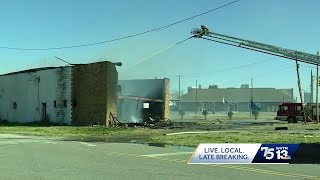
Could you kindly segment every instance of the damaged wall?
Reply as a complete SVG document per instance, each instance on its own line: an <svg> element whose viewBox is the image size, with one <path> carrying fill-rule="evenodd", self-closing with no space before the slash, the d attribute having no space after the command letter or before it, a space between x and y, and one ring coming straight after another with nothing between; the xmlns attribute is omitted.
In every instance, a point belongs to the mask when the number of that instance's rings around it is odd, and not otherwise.
<svg viewBox="0 0 320 180"><path fill-rule="evenodd" d="M65 67L61 68L58 68L55 73L56 73L57 82L56 91L56 97L54 101L50 103L52 104L53 103L54 108L54 116L53 118L55 122L71 124L72 115L72 107L71 88L72 90L71 76L72 68L70 67Z"/></svg>
<svg viewBox="0 0 320 180"><path fill-rule="evenodd" d="M72 116L74 125L79 125L102 124L107 125L108 120L110 112L116 116L117 114L117 88L118 74L116 69L114 65L110 62L100 62L91 64L75 65L73 68L73 91L72 95L74 104Z"/></svg>
<svg viewBox="0 0 320 180"><path fill-rule="evenodd" d="M10 122L22 122L20 123L40 121L46 118L52 122L71 124L71 112L72 110L70 105L71 99L71 67L52 67L48 68L41 68L12 73L0 76L0 120L6 120ZM66 107L59 105L64 103L66 100L67 105Z"/></svg>
<svg viewBox="0 0 320 180"><path fill-rule="evenodd" d="M139 80L121 80L117 83L121 86L121 92L119 92L119 105L118 110L120 114L119 117L120 120L126 122L142 122L142 117L143 103L149 103L151 109L152 107L153 112L151 112L154 116L158 116L162 119L168 120L170 116L170 111L169 106L170 100L169 83L169 79L143 79ZM133 96L135 98L129 98Z"/></svg>

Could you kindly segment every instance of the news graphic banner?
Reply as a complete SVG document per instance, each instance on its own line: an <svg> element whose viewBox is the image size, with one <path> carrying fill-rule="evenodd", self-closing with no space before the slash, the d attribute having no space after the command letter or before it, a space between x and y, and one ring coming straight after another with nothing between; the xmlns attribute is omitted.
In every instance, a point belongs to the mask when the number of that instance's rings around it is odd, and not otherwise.
<svg viewBox="0 0 320 180"><path fill-rule="evenodd" d="M268 164L266 163L275 164L320 164L320 144L232 144L226 143L224 144L200 144L196 149L189 161L189 164Z"/></svg>

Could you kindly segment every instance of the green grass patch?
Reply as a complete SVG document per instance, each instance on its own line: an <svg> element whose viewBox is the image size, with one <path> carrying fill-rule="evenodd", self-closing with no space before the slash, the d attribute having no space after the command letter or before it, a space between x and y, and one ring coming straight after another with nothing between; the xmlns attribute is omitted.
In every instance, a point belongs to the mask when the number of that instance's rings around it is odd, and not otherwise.
<svg viewBox="0 0 320 180"><path fill-rule="evenodd" d="M232 143L320 143L320 135L290 134L286 133L268 132L224 132L220 133L214 132L215 133L201 134L185 134L168 136L164 136L152 137L151 140L158 143L163 142L169 144L178 145L182 145L186 146L195 147L200 143L227 143L225 142Z"/></svg>
<svg viewBox="0 0 320 180"><path fill-rule="evenodd" d="M175 145L181 145L194 147L201 143L281 143L320 143L320 124L310 124L306 125L296 124L289 124L289 131L275 131L273 126L267 126L270 128L263 128L259 126L255 128L244 130L234 130L238 132L212 132L205 134L185 134L168 136L164 134L175 132L186 131L188 129L161 129L135 128L128 128L120 127L116 128L102 127L86 127L64 126L36 127L38 126L0 126L0 133L5 134L21 134L26 135L47 136L71 138L72 139L79 140L87 138L90 142L90 138L95 138L96 140L103 139L110 142L127 142L130 140L137 140L138 143L161 143Z"/></svg>

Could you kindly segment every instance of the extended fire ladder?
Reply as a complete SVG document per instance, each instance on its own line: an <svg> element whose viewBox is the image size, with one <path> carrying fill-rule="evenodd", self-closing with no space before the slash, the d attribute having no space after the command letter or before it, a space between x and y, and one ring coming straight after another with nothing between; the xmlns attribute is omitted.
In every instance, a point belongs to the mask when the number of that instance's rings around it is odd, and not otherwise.
<svg viewBox="0 0 320 180"><path fill-rule="evenodd" d="M308 53L303 52L284 48L276 46L266 44L253 41L225 35L220 34L212 32L210 32L208 28L203 25L202 24L201 28L194 29L191 33L192 33L194 38L199 38L208 40L220 43L238 47L259 52L276 56L289 59L294 60L296 61L297 69L298 83L299 91L301 102L303 105L301 86L300 84L299 69L298 61L310 64L313 64L319 66L320 62L319 56ZM306 117L304 117L305 121L306 123Z"/></svg>
<svg viewBox="0 0 320 180"><path fill-rule="evenodd" d="M212 32L210 32L208 28L202 25L200 29L195 29L192 31L193 37L198 38L200 38L225 44L239 47L264 53L281 57L311 64L319 65L320 63L319 56L299 51L293 50L266 44L252 41L238 38L230 36L220 34Z"/></svg>

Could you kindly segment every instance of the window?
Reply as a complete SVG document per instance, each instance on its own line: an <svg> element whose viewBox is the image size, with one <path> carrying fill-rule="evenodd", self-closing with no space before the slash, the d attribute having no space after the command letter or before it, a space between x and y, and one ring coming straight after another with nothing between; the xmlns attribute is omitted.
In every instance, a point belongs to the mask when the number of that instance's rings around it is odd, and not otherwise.
<svg viewBox="0 0 320 180"><path fill-rule="evenodd" d="M15 101L13 104L13 109L17 109L17 103Z"/></svg>
<svg viewBox="0 0 320 180"><path fill-rule="evenodd" d="M144 109L148 109L149 107L149 103L143 103L143 107Z"/></svg>
<svg viewBox="0 0 320 180"><path fill-rule="evenodd" d="M297 106L297 111L300 112L302 108L300 107L302 106Z"/></svg>
<svg viewBox="0 0 320 180"><path fill-rule="evenodd" d="M73 99L72 102L72 106L75 107L77 106L77 102L76 99Z"/></svg>
<svg viewBox="0 0 320 180"><path fill-rule="evenodd" d="M283 111L288 111L288 106L280 106L280 110Z"/></svg>
<svg viewBox="0 0 320 180"><path fill-rule="evenodd" d="M67 107L67 100L64 100L64 107Z"/></svg>
<svg viewBox="0 0 320 180"><path fill-rule="evenodd" d="M54 100L54 108L56 108L57 107L56 100Z"/></svg>

